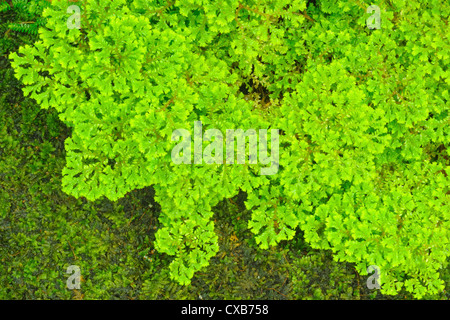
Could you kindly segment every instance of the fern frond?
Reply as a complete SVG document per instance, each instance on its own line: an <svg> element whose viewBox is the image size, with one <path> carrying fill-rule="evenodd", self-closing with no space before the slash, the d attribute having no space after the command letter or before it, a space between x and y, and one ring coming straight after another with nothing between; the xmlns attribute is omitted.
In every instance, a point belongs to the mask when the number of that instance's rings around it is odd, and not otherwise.
<svg viewBox="0 0 450 320"><path fill-rule="evenodd" d="M8 26L10 30L24 33L33 35L37 35L39 27L45 25L45 19L41 17L43 10L51 5L51 2L47 0L36 0L32 1L28 0L12 0L12 9L17 12L19 21L35 20L36 21L24 22L20 22L10 23ZM4 0L0 0L4 2Z"/></svg>
<svg viewBox="0 0 450 320"><path fill-rule="evenodd" d="M11 7L7 2L3 0L3 1L0 2L0 12L5 12L11 9Z"/></svg>
<svg viewBox="0 0 450 320"><path fill-rule="evenodd" d="M13 23L9 25L9 28L14 31L23 32L29 34L31 34L36 35L38 31L38 26L36 22L32 22L34 23Z"/></svg>
<svg viewBox="0 0 450 320"><path fill-rule="evenodd" d="M24 8L28 6L29 2L28 0L12 0L12 2L13 8L17 9L18 8Z"/></svg>

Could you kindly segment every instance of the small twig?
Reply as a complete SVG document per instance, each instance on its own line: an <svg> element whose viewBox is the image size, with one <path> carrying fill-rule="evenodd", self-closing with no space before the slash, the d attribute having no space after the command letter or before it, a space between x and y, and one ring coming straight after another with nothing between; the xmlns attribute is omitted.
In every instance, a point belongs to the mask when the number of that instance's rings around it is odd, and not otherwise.
<svg viewBox="0 0 450 320"><path fill-rule="evenodd" d="M255 13L263 16L267 18L268 19L275 18L269 14L268 14L264 12L260 12L259 10L252 8L248 6L244 6L241 4L239 4L239 8L241 9L245 9L249 11L251 11Z"/></svg>
<svg viewBox="0 0 450 320"><path fill-rule="evenodd" d="M242 9L240 5L236 10L235 13L235 19L234 19L241 30L243 30L243 26L242 25L239 21L238 18L240 10Z"/></svg>
<svg viewBox="0 0 450 320"><path fill-rule="evenodd" d="M155 12L158 16L159 15L165 10L171 6L175 4L175 1L172 1L170 2L165 6L159 9L151 11L147 11L148 14L155 14Z"/></svg>
<svg viewBox="0 0 450 320"><path fill-rule="evenodd" d="M304 12L297 13L293 13L297 15L301 15L303 16L308 20L312 22L317 22L307 14L305 10Z"/></svg>
<svg viewBox="0 0 450 320"><path fill-rule="evenodd" d="M281 295L283 295L287 300L287 296L283 294L277 290L273 288L267 288L273 290L280 294Z"/></svg>
<svg viewBox="0 0 450 320"><path fill-rule="evenodd" d="M74 256L76 260L78 260L77 256L76 256L70 243L70 241L68 241L68 243Z"/></svg>
<svg viewBox="0 0 450 320"><path fill-rule="evenodd" d="M365 7L360 3L361 2L357 0L355 1L356 3L361 9L366 10L366 7Z"/></svg>
<svg viewBox="0 0 450 320"><path fill-rule="evenodd" d="M164 106L160 109L156 111L165 111L168 106L175 100L176 96L175 94L170 100L166 102Z"/></svg>
<svg viewBox="0 0 450 320"><path fill-rule="evenodd" d="M143 213L141 216L138 220L137 222L138 222L142 219L143 215L146 213L145 209Z"/></svg>

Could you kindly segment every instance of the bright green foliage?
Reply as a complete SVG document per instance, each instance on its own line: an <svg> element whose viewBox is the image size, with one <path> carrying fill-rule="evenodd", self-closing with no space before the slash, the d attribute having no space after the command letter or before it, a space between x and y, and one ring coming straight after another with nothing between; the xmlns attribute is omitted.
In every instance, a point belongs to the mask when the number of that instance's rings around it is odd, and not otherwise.
<svg viewBox="0 0 450 320"><path fill-rule="evenodd" d="M222 199L234 196L241 189L248 193L247 207L253 212L249 225L262 249L293 238L298 226L314 249L332 249L337 260L355 263L358 272L365 274L368 265L380 266L382 293L395 294L404 287L418 298L441 291L444 286L437 273L446 263L450 238L449 124L450 44L447 38L450 6L441 1L396 1L394 5L381 3L382 29L370 31L365 25L367 3L351 1L261 1L212 1L189 0L168 2L140 0L131 1L87 0L81 2L81 29L68 29L66 8L73 2L58 0L43 12L48 24L39 30L40 40L10 55L16 75L27 86L23 89L44 108L54 107L64 122L72 128L72 137L66 140L67 163L63 171L63 190L74 196L94 200L104 196L115 201L134 189L153 185L162 210L155 245L159 251L175 256L170 268L172 278L187 285L196 271L205 266L218 249L211 208ZM171 134L176 129L191 129L196 120L202 120L203 130L280 128L280 171L274 176L259 176L260 165L176 165L171 160ZM243 95L246 84L250 94Z"/></svg>

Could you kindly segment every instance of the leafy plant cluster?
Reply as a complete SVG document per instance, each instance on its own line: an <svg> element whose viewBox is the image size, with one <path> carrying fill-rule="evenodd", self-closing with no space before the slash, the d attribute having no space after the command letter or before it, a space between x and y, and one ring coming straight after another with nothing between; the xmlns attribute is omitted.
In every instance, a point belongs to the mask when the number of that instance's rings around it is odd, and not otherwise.
<svg viewBox="0 0 450 320"><path fill-rule="evenodd" d="M18 78L25 84L23 91L46 109L52 107L58 111L60 119L72 129L72 136L66 140L66 165L62 172L63 190L73 196L95 200L104 196L115 201L133 190L153 185L161 208L155 246L159 252L174 256L169 268L171 276L181 284L188 284L196 271L207 265L219 249L212 208L225 198L231 198L241 190L248 193L246 207L253 212L248 225L262 249L294 238L299 227L312 248L332 250L335 260L354 263L358 272L364 275L368 265L380 266L382 293L395 294L404 289L419 298L442 291L444 286L438 271L447 266L450 235L449 172L449 63L448 18L450 6L442 1L399 1L378 3L382 10L382 29L370 30L365 27L367 2L361 1L219 1L182 0L168 2L139 0L129 1L86 0L78 2L81 7L81 29L67 29L67 1L57 0L43 12L47 22L39 31L40 39L32 46L22 47L10 56ZM203 129L280 129L280 171L274 176L259 176L260 164L231 165L176 165L171 161L172 131L181 128L189 129L197 119L203 122Z"/></svg>
<svg viewBox="0 0 450 320"><path fill-rule="evenodd" d="M4 120L0 125L0 297L4 299L250 299L318 299L322 290L329 297L369 298L363 286L356 287L356 280L348 281L348 276L354 276L354 270L337 262L330 277L336 282L326 283L329 261L325 261L323 266L315 263L317 253L311 251L305 259L306 244L289 243L290 248L277 247L272 250L261 250L255 247L253 239L249 239L249 231L246 227L245 218L252 213L244 208L245 197L242 193L233 199L224 201L214 208L215 229L218 235L220 248L207 269L195 274L190 286L182 286L170 280L167 268L170 258L153 250L154 234L158 226L158 205L153 202L152 187L132 191L115 203L106 199L90 202L70 196L60 190L61 170L65 163L64 141L70 133L63 124L57 123L60 131L55 134L48 120L56 110L41 110L32 100L21 96L21 88L11 68L1 64L0 75L6 80L0 83L0 116ZM80 290L68 290L65 282L68 276L65 271L70 264L80 266L82 278ZM309 281L315 281L314 292L302 289L307 287ZM355 286L354 296L347 296L351 286ZM335 267L344 272L345 278L335 272ZM318 282L313 279L319 272L322 280ZM342 283L337 290L333 290L334 283Z"/></svg>

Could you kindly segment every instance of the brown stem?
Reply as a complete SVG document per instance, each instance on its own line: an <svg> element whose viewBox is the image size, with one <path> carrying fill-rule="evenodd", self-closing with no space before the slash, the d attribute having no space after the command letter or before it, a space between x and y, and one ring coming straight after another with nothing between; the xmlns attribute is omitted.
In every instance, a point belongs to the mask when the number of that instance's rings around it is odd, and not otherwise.
<svg viewBox="0 0 450 320"><path fill-rule="evenodd" d="M165 6L159 9L151 11L147 11L148 14L155 14L155 12L158 16L159 15L165 10L171 6L174 5L176 1L172 1L170 2Z"/></svg>
<svg viewBox="0 0 450 320"><path fill-rule="evenodd" d="M315 22L315 20L308 15L306 11L298 13L293 13L295 14L304 16L306 19L312 22Z"/></svg>

